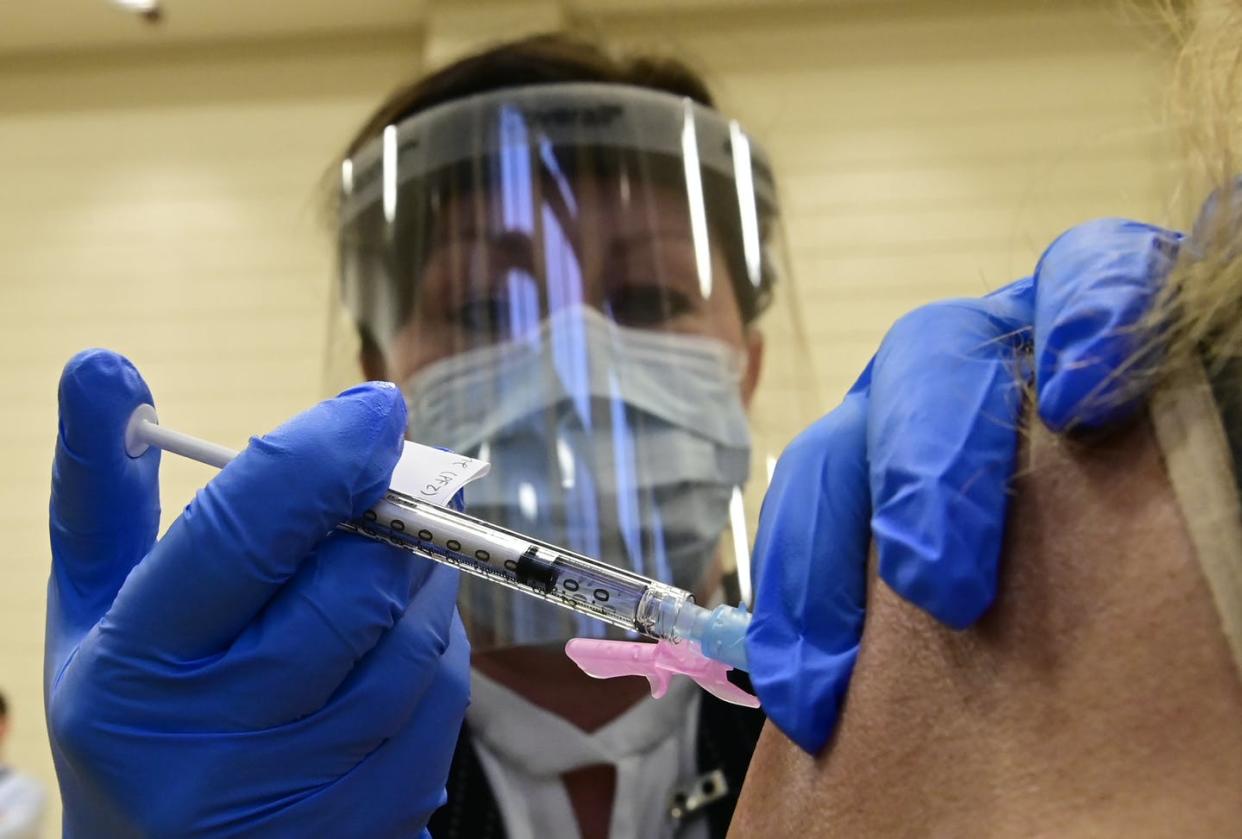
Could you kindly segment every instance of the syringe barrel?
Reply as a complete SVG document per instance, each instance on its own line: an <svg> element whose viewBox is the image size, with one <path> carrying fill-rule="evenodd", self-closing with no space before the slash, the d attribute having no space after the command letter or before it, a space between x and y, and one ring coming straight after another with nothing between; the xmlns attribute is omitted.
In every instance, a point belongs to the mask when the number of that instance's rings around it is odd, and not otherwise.
<svg viewBox="0 0 1242 839"><path fill-rule="evenodd" d="M697 641L706 656L745 670L744 634L750 617L744 610L722 605L710 611L696 605L688 592L500 527L390 490L363 518L338 525L340 529L355 532L489 580L656 639ZM126 430L125 447L131 457L141 456L150 445L222 468L239 454L232 450L159 426L153 406L143 404L132 413Z"/></svg>
<svg viewBox="0 0 1242 839"><path fill-rule="evenodd" d="M640 620L640 605L649 588L660 584L645 577L533 539L480 520L391 491L361 519L346 524L342 527L456 567L463 571L592 616L622 628L658 638Z"/></svg>

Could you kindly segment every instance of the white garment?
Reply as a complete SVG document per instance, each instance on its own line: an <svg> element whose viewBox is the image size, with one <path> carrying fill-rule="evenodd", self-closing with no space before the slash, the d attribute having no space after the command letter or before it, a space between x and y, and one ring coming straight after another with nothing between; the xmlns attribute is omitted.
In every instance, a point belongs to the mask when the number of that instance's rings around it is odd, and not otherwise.
<svg viewBox="0 0 1242 839"><path fill-rule="evenodd" d="M697 778L696 743L701 695L696 685L687 678L674 678L666 695L658 700L648 697L593 733L585 733L567 721L535 705L477 671L472 671L472 700L466 715L479 759L493 790L509 839L571 839L581 835L561 774L589 765L610 764L616 769L616 785L609 831L610 839L657 839L674 835L677 825L670 815L670 799L674 790ZM680 839L704 839L709 834L706 818L696 818L675 834Z"/></svg>
<svg viewBox="0 0 1242 839"><path fill-rule="evenodd" d="M0 839L38 839L42 834L40 828L46 804L46 796L41 784L32 777L17 772L0 764Z"/></svg>

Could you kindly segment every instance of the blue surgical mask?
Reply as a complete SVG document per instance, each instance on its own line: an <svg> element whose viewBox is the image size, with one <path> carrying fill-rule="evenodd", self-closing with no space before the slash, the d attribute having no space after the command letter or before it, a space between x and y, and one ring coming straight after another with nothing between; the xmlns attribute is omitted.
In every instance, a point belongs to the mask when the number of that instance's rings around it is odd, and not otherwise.
<svg viewBox="0 0 1242 839"><path fill-rule="evenodd" d="M743 359L739 351L711 338L622 327L590 308L572 306L553 315L529 336L452 355L419 371L406 385L410 439L478 457L493 464L490 474L466 489L467 510L472 515L692 591L701 585L715 563L719 538L727 525L731 496L747 480L751 442L740 394ZM502 588L462 578L461 611L476 649L521 644L539 644L610 632L601 624L536 600L515 597Z"/></svg>

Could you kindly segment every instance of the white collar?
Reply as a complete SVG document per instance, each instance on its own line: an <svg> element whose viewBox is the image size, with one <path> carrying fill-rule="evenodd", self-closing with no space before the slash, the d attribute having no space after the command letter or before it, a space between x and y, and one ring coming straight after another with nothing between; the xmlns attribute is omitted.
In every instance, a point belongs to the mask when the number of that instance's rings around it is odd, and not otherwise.
<svg viewBox="0 0 1242 839"><path fill-rule="evenodd" d="M648 696L593 733L584 732L564 719L537 706L477 671L472 671L472 703L466 714L474 745L511 839L541 839L549 836L576 837L578 824L562 780L563 773L586 766L608 764L616 768L616 788L608 835L614 839L651 839L671 835L679 827L669 812L672 792L697 776L696 746L701 692L689 678L673 678L667 694L658 700ZM706 821L701 818L676 834L683 839L706 837Z"/></svg>
<svg viewBox="0 0 1242 839"><path fill-rule="evenodd" d="M697 686L688 678L673 678L666 695L658 700L648 696L594 732L586 733L566 720L532 703L521 695L472 669L472 697L467 717L472 734L500 756L521 765L530 775L557 775L584 766L605 763L615 763L624 758L649 751L683 728L692 703L697 708L699 693Z"/></svg>

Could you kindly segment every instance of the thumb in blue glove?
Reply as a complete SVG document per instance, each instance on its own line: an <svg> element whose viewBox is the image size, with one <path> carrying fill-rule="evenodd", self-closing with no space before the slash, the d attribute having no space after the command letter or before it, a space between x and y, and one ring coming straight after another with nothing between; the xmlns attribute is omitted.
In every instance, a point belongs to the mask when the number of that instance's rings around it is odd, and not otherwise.
<svg viewBox="0 0 1242 839"><path fill-rule="evenodd" d="M133 365L113 353L95 349L75 356L62 375L50 521L53 554L45 663L46 699L52 747L65 806L65 835L166 835L274 832L284 835L388 835L417 832L444 797L443 786L468 695L468 646L455 609L456 573L375 542L331 530L338 521L359 515L382 496L400 450L405 424L405 404L392 386L365 385L320 404L252 444L207 485L157 543L157 450L131 460L124 451L123 428L134 408L152 397Z"/></svg>
<svg viewBox="0 0 1242 839"><path fill-rule="evenodd" d="M747 639L752 681L770 719L804 750L816 754L827 741L840 713L863 631L868 546L874 542L880 578L897 593L951 627L964 629L985 612L995 596L1009 481L1014 470L1024 391L1023 359L1033 343L1039 414L1054 429L1115 422L1134 409L1135 395L1120 388L1117 372L1133 356L1140 338L1137 327L1174 260L1180 236L1136 222L1108 219L1073 228L1047 249L1034 274L983 298L945 301L918 309L897 322L844 402L801 435L782 453L764 501L754 553L757 578L755 614Z"/></svg>

